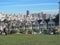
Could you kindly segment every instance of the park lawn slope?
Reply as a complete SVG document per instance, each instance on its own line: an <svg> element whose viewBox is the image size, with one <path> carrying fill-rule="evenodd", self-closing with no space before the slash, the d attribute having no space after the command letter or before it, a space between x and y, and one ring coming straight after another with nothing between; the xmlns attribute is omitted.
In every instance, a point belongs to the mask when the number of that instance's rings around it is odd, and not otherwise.
<svg viewBox="0 0 60 45"><path fill-rule="evenodd" d="M32 35L34 34L29 35L21 34L15 34L11 35L6 35L8 36L4 35L0 35L0 45L60 45L60 35L50 35L38 34Z"/></svg>

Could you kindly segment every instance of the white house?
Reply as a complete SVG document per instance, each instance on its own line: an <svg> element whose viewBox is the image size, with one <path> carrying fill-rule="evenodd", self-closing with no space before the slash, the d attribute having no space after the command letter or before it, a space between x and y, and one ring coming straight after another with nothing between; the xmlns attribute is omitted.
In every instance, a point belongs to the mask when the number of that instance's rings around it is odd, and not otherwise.
<svg viewBox="0 0 60 45"><path fill-rule="evenodd" d="M33 30L39 30L39 25L38 21L34 21L33 24Z"/></svg>
<svg viewBox="0 0 60 45"><path fill-rule="evenodd" d="M55 22L51 19L50 20L48 23L48 28L51 32L55 26Z"/></svg>
<svg viewBox="0 0 60 45"><path fill-rule="evenodd" d="M47 25L46 21L42 20L40 23L40 28L42 33L46 28L47 30Z"/></svg>

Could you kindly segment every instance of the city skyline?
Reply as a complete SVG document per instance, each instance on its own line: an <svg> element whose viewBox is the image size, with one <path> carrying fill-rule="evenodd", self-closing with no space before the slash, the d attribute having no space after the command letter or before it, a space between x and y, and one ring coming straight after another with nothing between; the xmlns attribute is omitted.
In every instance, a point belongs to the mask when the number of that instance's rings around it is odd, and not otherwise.
<svg viewBox="0 0 60 45"><path fill-rule="evenodd" d="M16 14L21 13L25 14L27 9L28 10L31 12L39 12L43 11L43 12L47 13L51 14L49 13L53 14L57 14L58 12L58 3L56 3L60 1L60 0L40 0L42 1L38 0L0 0L0 12L7 13L18 13Z"/></svg>

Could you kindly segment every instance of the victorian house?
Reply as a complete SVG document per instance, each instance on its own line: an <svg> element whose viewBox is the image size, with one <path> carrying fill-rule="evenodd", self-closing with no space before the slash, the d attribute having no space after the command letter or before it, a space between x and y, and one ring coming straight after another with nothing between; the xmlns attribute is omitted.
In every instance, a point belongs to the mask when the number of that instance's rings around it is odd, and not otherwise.
<svg viewBox="0 0 60 45"><path fill-rule="evenodd" d="M42 20L40 23L40 29L42 33L43 33L46 28L47 30L47 24L45 20Z"/></svg>

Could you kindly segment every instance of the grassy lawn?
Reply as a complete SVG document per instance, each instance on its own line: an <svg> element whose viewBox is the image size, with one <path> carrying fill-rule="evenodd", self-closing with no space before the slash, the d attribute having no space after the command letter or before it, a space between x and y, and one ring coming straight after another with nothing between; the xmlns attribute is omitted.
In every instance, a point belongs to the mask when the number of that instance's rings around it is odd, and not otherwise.
<svg viewBox="0 0 60 45"><path fill-rule="evenodd" d="M0 35L0 45L60 45L60 35L42 35L44 34L40 35L42 34L38 35L37 34L35 35L30 35L18 34L13 34L15 35L10 35L4 36L6 35Z"/></svg>

